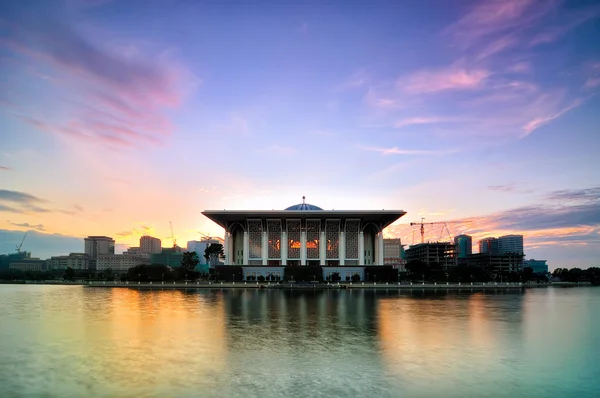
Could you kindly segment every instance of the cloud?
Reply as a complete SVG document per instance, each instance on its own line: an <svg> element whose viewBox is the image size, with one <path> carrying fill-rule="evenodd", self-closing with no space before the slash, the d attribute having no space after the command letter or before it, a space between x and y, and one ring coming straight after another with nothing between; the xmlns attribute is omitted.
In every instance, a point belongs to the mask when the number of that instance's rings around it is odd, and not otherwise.
<svg viewBox="0 0 600 398"><path fill-rule="evenodd" d="M13 169L9 167L5 166L0 166L0 171L12 171Z"/></svg>
<svg viewBox="0 0 600 398"><path fill-rule="evenodd" d="M23 246L23 250L31 252L33 257L38 257L44 259L51 256L67 254L73 252L83 252L84 248L84 243L83 238L56 234L50 234L38 232L32 229L28 234ZM23 238L24 232L20 230L4 230L0 229L0 253L5 253L14 252L15 247L20 245Z"/></svg>
<svg viewBox="0 0 600 398"><path fill-rule="evenodd" d="M8 221L9 224L17 227L21 227L36 230L41 231L45 231L45 229L44 225L40 224L34 225L27 223L15 223Z"/></svg>
<svg viewBox="0 0 600 398"><path fill-rule="evenodd" d="M480 88L485 81L490 75L489 71L482 69L475 69L469 70L464 68L454 67L432 71L425 70L414 73L406 79L400 79L397 84L404 90L410 93L430 93L448 90L468 90Z"/></svg>
<svg viewBox="0 0 600 398"><path fill-rule="evenodd" d="M43 213L51 211L39 206L47 202L47 201L26 193L15 191L0 189L0 211L19 213Z"/></svg>
<svg viewBox="0 0 600 398"><path fill-rule="evenodd" d="M402 119L394 123L394 127L399 128L412 125L431 124L440 123L444 123L462 121L462 118L452 117L414 117L412 118L408 118Z"/></svg>
<svg viewBox="0 0 600 398"><path fill-rule="evenodd" d="M520 188L528 183L523 182L509 182L511 183L496 185L492 185L488 186L488 189L493 191L500 192L509 192L530 193L534 191L527 189Z"/></svg>
<svg viewBox="0 0 600 398"><path fill-rule="evenodd" d="M594 188L578 189L560 190L551 192L547 195L547 199L555 201L573 201L596 202L600 201L600 187L592 187Z"/></svg>
<svg viewBox="0 0 600 398"><path fill-rule="evenodd" d="M522 137L529 135L533 131L555 119L563 115L569 111L581 105L584 102L580 99L576 99L569 105L555 112L548 114L544 116L539 116L528 122L523 126L523 130L525 134Z"/></svg>
<svg viewBox="0 0 600 398"><path fill-rule="evenodd" d="M76 24L65 15L49 15L42 18L26 17L17 13L14 19L0 35L0 43L8 50L26 57L31 62L43 65L62 77L60 85L49 82L62 93L57 98L66 97L68 119L53 120L53 115L40 113L34 116L16 115L22 120L37 128L91 144L98 143L111 147L129 147L147 144L156 144L172 133L172 126L166 114L167 109L179 106L187 95L199 85L199 80L168 52L143 51L142 47L130 42L108 41L104 32L79 31L72 27ZM37 109L47 108L42 104L38 104Z"/></svg>
<svg viewBox="0 0 600 398"><path fill-rule="evenodd" d="M597 77L593 78L589 78L586 82L584 86L584 88L591 89L589 88L594 88L600 86L600 77Z"/></svg>
<svg viewBox="0 0 600 398"><path fill-rule="evenodd" d="M423 150L405 149L401 149L397 147L387 148L362 147L362 149L370 151L374 151L379 152L384 155L438 155L449 154L459 152L455 149L445 150Z"/></svg>
<svg viewBox="0 0 600 398"><path fill-rule="evenodd" d="M484 39L516 29L528 26L537 21L556 5L556 1L518 0L490 0L482 2L476 2L474 7L455 23L448 27L444 33L453 37L455 41L463 47L468 47Z"/></svg>

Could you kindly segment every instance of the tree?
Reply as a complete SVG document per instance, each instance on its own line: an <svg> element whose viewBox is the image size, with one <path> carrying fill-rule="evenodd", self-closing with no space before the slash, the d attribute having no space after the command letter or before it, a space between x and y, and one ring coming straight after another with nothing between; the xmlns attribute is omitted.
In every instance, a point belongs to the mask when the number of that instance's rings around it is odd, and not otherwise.
<svg viewBox="0 0 600 398"><path fill-rule="evenodd" d="M204 254L204 258L208 261L209 267L213 267L217 265L219 258L223 256L224 252L223 245L216 243L210 245L206 248Z"/></svg>
<svg viewBox="0 0 600 398"><path fill-rule="evenodd" d="M429 273L429 269L428 265L424 262L419 260L414 260L408 262L405 267L407 271L409 271L414 277L419 278L423 278L427 277Z"/></svg>
<svg viewBox="0 0 600 398"><path fill-rule="evenodd" d="M351 280L355 283L360 281L360 275L357 273L353 274Z"/></svg>
<svg viewBox="0 0 600 398"><path fill-rule="evenodd" d="M74 272L73 268L69 267L64 271L63 278L68 280L72 280L74 276Z"/></svg>
<svg viewBox="0 0 600 398"><path fill-rule="evenodd" d="M190 252L188 251L183 253L183 257L181 263L181 268L185 269L187 271L195 271L196 267L199 263L199 259L197 253L195 252Z"/></svg>
<svg viewBox="0 0 600 398"><path fill-rule="evenodd" d="M522 279L524 283L533 279L533 268L529 267L524 267L522 273Z"/></svg>

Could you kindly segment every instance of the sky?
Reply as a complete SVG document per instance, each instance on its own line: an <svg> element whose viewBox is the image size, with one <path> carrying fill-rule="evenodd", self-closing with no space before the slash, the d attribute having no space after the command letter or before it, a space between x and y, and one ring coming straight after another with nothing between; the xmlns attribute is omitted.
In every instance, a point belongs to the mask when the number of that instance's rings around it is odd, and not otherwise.
<svg viewBox="0 0 600 398"><path fill-rule="evenodd" d="M118 252L136 244L144 233L161 238L164 246L172 245L170 223L179 246L204 235L223 236L223 230L200 213L207 209L283 209L303 200L326 209L401 209L408 213L385 231L386 237L399 237L406 245L419 242L419 230L408 223L454 221L442 232L442 224L426 225L426 240L467 233L478 239L512 233L524 234L526 258L547 259L550 268L600 266L600 23L600 4L596 1L552 0L452 1L448 0L281 2L162 0L126 1L112 0L0 0L0 253L12 252L30 230L22 248L41 258L83 250L83 236L108 235L116 239Z"/></svg>

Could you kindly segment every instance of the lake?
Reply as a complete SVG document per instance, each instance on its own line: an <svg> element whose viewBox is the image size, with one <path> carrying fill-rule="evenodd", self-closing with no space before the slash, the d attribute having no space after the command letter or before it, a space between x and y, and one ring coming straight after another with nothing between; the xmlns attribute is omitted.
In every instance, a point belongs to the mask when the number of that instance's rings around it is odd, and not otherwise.
<svg viewBox="0 0 600 398"><path fill-rule="evenodd" d="M600 389L600 287L550 288L488 292L371 291L367 290L327 291L227 290L222 291L172 290L139 291L125 288L91 288L80 286L0 285L0 396L6 397L365 397L595 397Z"/></svg>

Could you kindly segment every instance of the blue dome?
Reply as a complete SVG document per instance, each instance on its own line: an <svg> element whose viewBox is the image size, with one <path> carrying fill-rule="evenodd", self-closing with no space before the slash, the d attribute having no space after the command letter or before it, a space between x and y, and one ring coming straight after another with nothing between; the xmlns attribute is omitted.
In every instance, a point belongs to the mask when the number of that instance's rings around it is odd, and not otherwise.
<svg viewBox="0 0 600 398"><path fill-rule="evenodd" d="M289 207L284 210L289 211L303 211L307 210L312 211L322 211L323 209L317 206L305 203L301 203L301 204L294 205Z"/></svg>
<svg viewBox="0 0 600 398"><path fill-rule="evenodd" d="M309 204L305 203L305 196L303 196L302 199L302 203L300 204L294 205L289 207L284 210L288 211L322 211L323 209L319 207Z"/></svg>

